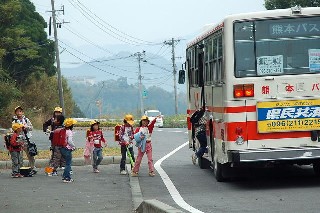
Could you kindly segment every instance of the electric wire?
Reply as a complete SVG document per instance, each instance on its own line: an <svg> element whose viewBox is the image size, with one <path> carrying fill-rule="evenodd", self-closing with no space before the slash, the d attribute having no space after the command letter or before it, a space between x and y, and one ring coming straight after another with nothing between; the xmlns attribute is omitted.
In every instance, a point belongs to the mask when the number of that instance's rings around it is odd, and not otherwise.
<svg viewBox="0 0 320 213"><path fill-rule="evenodd" d="M136 37L130 35L124 32L113 26L109 23L102 19L94 13L87 7L84 5L78 0L77 0L78 4L85 8L85 10L89 11L92 14L98 19L100 20L108 26L112 28L114 30L125 36L138 41L140 41L136 43L139 43L147 45L159 45L162 43L157 43L143 40ZM117 35L119 34L117 33L116 33ZM130 40L129 38L128 40Z"/></svg>

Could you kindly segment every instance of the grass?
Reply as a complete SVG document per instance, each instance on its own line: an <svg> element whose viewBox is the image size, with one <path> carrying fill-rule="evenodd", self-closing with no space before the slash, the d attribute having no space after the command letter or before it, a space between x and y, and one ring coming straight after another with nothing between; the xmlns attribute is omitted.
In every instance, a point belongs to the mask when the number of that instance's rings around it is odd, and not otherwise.
<svg viewBox="0 0 320 213"><path fill-rule="evenodd" d="M103 148L103 156L119 156L121 155L121 151L120 147L109 147L107 148ZM39 150L37 156L35 156L35 159L49 159L51 155L51 151L49 150ZM0 161L6 161L11 160L11 157L8 151L6 150L0 150ZM83 157L84 148L80 148L72 152L72 157L74 158L78 158ZM25 153L24 152L24 157L25 161L27 159Z"/></svg>

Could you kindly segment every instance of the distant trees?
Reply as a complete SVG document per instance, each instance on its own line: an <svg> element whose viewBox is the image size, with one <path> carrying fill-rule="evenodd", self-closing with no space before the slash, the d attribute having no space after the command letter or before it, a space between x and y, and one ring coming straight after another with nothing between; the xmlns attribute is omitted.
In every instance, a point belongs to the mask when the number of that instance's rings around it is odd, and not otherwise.
<svg viewBox="0 0 320 213"><path fill-rule="evenodd" d="M280 9L289 8L294 6L299 5L302 7L319 7L320 5L320 0L265 0L265 7L267 10Z"/></svg>
<svg viewBox="0 0 320 213"><path fill-rule="evenodd" d="M54 45L53 41L47 39L47 35L44 30L46 23L42 17L36 12L33 4L28 0L0 0L0 119L0 124L3 123L7 116L11 115L14 107L18 104L23 105L26 110L30 108L29 117L32 110L36 114L40 111L45 114L52 113L54 106L58 105L57 83L55 78L56 70L54 65L55 59ZM67 99L66 107L71 115L74 103L73 103L70 90L68 90L66 81L64 83L65 99Z"/></svg>

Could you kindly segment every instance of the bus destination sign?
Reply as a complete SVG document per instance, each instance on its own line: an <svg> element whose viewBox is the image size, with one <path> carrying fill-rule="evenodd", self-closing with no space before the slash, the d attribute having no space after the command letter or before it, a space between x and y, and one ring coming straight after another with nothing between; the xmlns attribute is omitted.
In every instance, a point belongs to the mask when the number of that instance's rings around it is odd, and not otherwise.
<svg viewBox="0 0 320 213"><path fill-rule="evenodd" d="M258 133L280 132L303 131L320 130L320 100L296 100L294 101L286 101L264 102L257 102Z"/></svg>

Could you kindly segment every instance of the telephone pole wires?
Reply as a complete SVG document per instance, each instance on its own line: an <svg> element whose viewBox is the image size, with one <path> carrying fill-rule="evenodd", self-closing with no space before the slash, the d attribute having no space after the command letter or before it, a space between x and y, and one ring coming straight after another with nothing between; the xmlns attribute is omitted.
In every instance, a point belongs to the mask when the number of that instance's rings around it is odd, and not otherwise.
<svg viewBox="0 0 320 213"><path fill-rule="evenodd" d="M174 91L175 107L175 114L178 114L178 107L177 92L177 88L176 73L177 75L175 60L175 45L179 42L181 41L179 40L175 40L173 37L171 40L165 41L164 42L165 45L170 45L172 48L172 59L171 57L172 61L173 72L174 82Z"/></svg>
<svg viewBox="0 0 320 213"><path fill-rule="evenodd" d="M144 60L145 52L146 51L142 51L142 53L140 52L135 53L134 56L136 56L138 61L138 70L139 68L138 77L139 92L140 104L140 115L142 116L144 113L144 106L142 92L142 78L143 78L141 74L141 61Z"/></svg>
<svg viewBox="0 0 320 213"><path fill-rule="evenodd" d="M60 105L63 110L63 114L65 115L65 110L63 92L62 80L60 62L59 49L58 40L57 29L56 16L56 12L54 4L54 0L51 0L52 11L53 26L54 32L55 46L54 44L56 55L57 70L58 82L58 88ZM63 11L64 13L64 8ZM61 11L60 9L59 11Z"/></svg>

